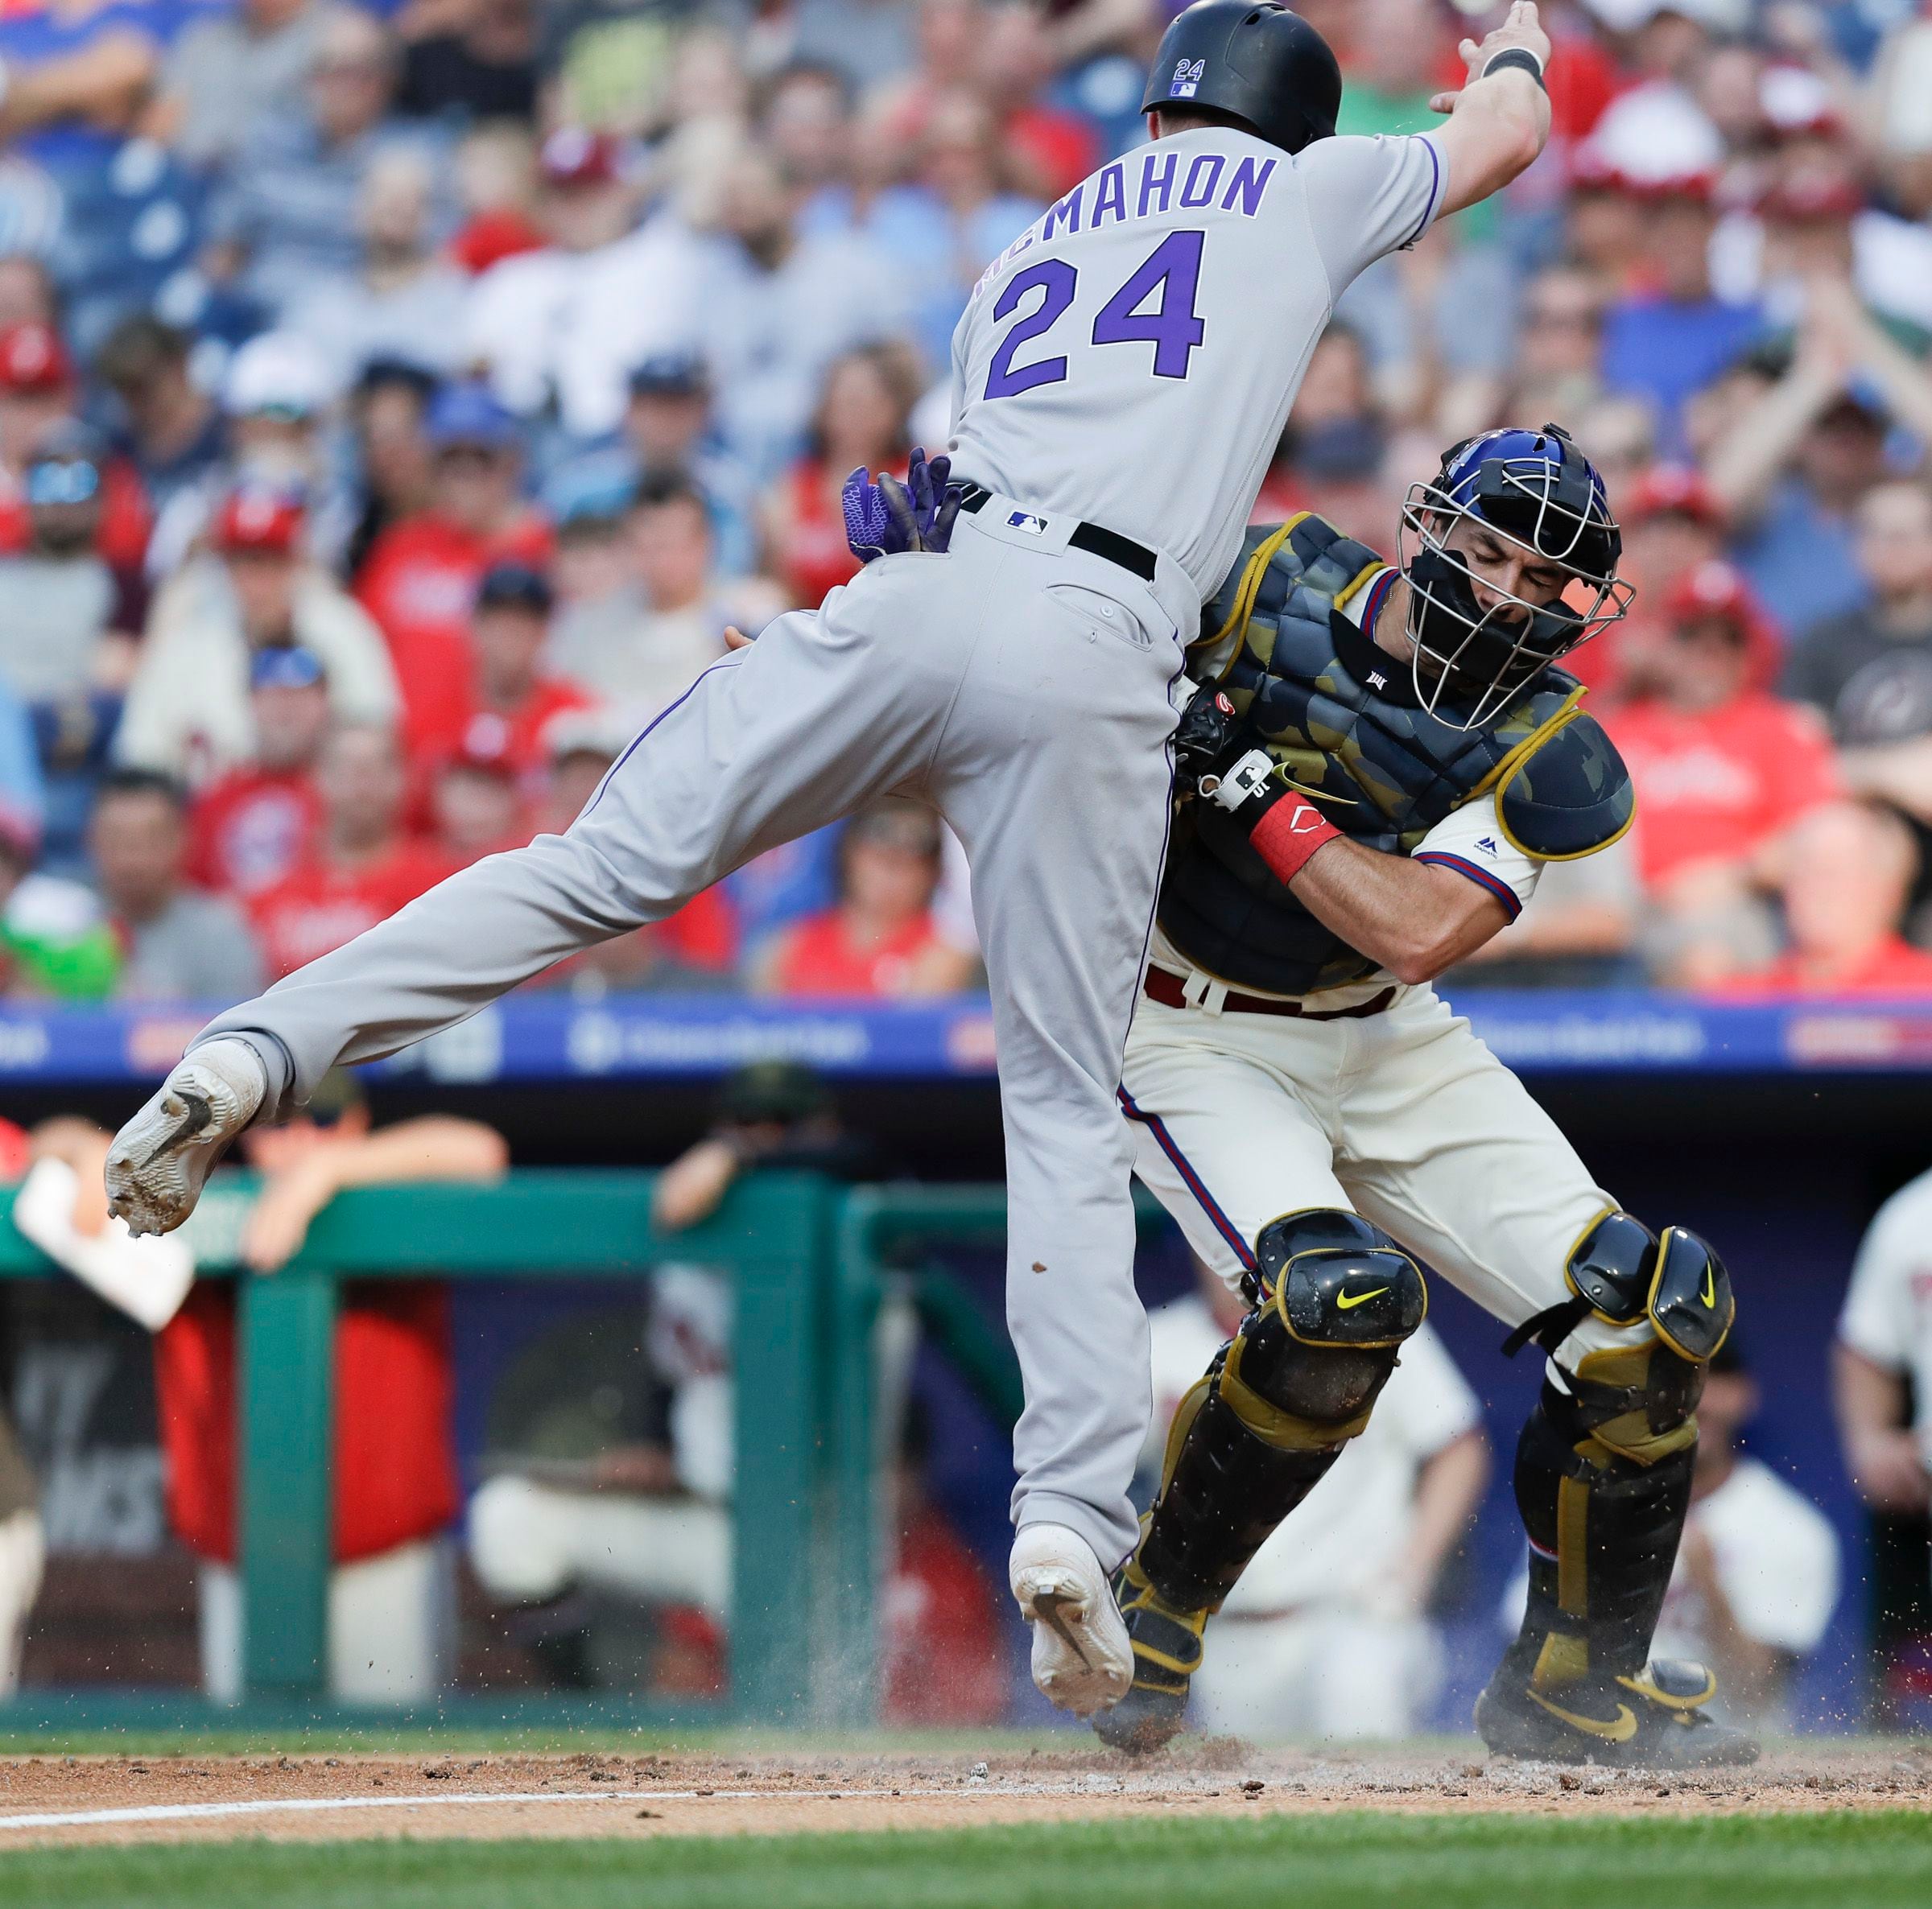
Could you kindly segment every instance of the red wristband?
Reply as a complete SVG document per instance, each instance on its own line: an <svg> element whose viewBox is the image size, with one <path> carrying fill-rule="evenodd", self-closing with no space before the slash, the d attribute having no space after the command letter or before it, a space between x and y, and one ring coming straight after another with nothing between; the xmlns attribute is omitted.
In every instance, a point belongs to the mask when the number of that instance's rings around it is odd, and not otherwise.
<svg viewBox="0 0 1932 1909"><path fill-rule="evenodd" d="M1256 825L1249 839L1272 872L1284 884L1291 881L1319 848L1343 834L1308 802L1290 796L1276 802Z"/></svg>

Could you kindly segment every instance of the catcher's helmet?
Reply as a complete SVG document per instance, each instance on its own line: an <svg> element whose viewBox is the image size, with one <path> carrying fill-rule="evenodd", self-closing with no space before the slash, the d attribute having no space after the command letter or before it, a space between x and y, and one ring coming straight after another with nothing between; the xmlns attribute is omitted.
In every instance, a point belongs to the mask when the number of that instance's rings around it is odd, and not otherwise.
<svg viewBox="0 0 1932 1909"><path fill-rule="evenodd" d="M1412 486L1402 512L1400 554L1412 589L1410 633L1414 645L1418 695L1432 714L1457 728L1476 728L1495 719L1517 691L1536 674L1626 613L1634 591L1616 572L1622 542L1600 474L1561 427L1547 424L1539 431L1509 428L1491 431L1451 447L1434 481ZM1553 601L1533 601L1485 578L1480 598L1469 561L1449 543L1458 523L1476 522L1498 542L1563 575ZM1451 702L1465 706L1462 715L1450 713Z"/></svg>
<svg viewBox="0 0 1932 1909"><path fill-rule="evenodd" d="M1152 65L1141 110L1146 113L1172 105L1212 108L1239 119L1263 138L1293 153L1334 134L1344 85L1339 65L1327 43L1311 25L1274 0L1199 0L1172 19Z"/></svg>

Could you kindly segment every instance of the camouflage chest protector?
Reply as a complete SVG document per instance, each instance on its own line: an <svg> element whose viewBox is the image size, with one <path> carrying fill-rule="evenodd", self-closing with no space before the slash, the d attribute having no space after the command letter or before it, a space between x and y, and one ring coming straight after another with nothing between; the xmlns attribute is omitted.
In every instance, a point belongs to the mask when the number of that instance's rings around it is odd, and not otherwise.
<svg viewBox="0 0 1932 1909"><path fill-rule="evenodd" d="M1198 657L1296 784L1311 793L1328 821L1365 845L1389 852L1410 851L1435 825L1471 798L1495 790L1509 840L1545 860L1594 853L1629 827L1634 806L1627 771L1600 727L1579 707L1582 687L1558 669L1545 669L1488 725L1471 731L1436 719L1417 703L1409 665L1388 655L1341 612L1384 568L1384 559L1311 513L1276 529L1249 531L1241 563L1204 615ZM1178 814L1161 894L1159 922L1169 940L1199 969L1237 986L1294 996L1364 979L1375 964L1314 917L1270 872L1234 818L1208 803L1191 803Z"/></svg>

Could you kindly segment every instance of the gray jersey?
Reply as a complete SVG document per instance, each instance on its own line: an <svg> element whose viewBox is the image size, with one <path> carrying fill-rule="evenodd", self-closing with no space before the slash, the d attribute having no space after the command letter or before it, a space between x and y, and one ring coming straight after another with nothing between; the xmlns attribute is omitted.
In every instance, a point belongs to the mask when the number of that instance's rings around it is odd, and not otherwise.
<svg viewBox="0 0 1932 1909"><path fill-rule="evenodd" d="M1233 129L1203 128L1149 144L1105 166L1067 196L1003 254L981 278L954 336L952 452L956 472L1013 497L1085 519L1167 553L1208 598L1228 569L1312 352L1338 296L1368 263L1419 238L1439 210L1448 168L1432 138L1332 137L1295 155Z"/></svg>

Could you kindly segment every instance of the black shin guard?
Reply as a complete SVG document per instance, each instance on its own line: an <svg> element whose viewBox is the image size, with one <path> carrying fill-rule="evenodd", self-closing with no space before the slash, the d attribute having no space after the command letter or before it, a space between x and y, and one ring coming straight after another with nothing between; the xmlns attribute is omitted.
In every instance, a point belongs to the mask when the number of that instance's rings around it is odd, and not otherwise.
<svg viewBox="0 0 1932 1909"><path fill-rule="evenodd" d="M1627 1213L1605 1214L1576 1243L1566 1269L1572 1297L1519 1328L1505 1349L1512 1351L1533 1337L1554 1354L1587 1315L1645 1336L1636 1343L1594 1351L1580 1359L1563 1387L1548 1381L1518 1444L1513 1482L1530 1544L1530 1600L1522 1630L1499 1674L1541 1688L1595 1678L1633 1677L1643 1670L1688 1510L1696 1433L1694 1414L1707 1365L1728 1331L1735 1309L1728 1276L1719 1260L1698 1236L1673 1227L1657 1237Z"/></svg>
<svg viewBox="0 0 1932 1909"><path fill-rule="evenodd" d="M1259 1547L1327 1471L1347 1441L1362 1430L1403 1341L1421 1324L1427 1304L1420 1270L1388 1236L1350 1213L1316 1209L1274 1223L1257 1240L1264 1298L1182 1407L1170 1435L1162 1489L1128 1573L1174 1611L1203 1614L1217 1609Z"/></svg>
<svg viewBox="0 0 1932 1909"><path fill-rule="evenodd" d="M1516 1458L1513 1485L1530 1545L1529 1600L1521 1631L1505 1659L1504 1674L1546 1690L1588 1679L1637 1676L1645 1664L1689 1505L1695 1441L1694 1420L1685 1420L1677 1446L1645 1464L1610 1448L1579 1423L1579 1402L1548 1387L1524 1428Z"/></svg>
<svg viewBox="0 0 1932 1909"><path fill-rule="evenodd" d="M1344 1428L1309 1423L1307 1449L1285 1449L1262 1442L1216 1388L1225 1367L1218 1359L1203 1387L1133 1562L1165 1602L1181 1610L1216 1610L1261 1544L1322 1478L1339 1455L1349 1433Z"/></svg>

